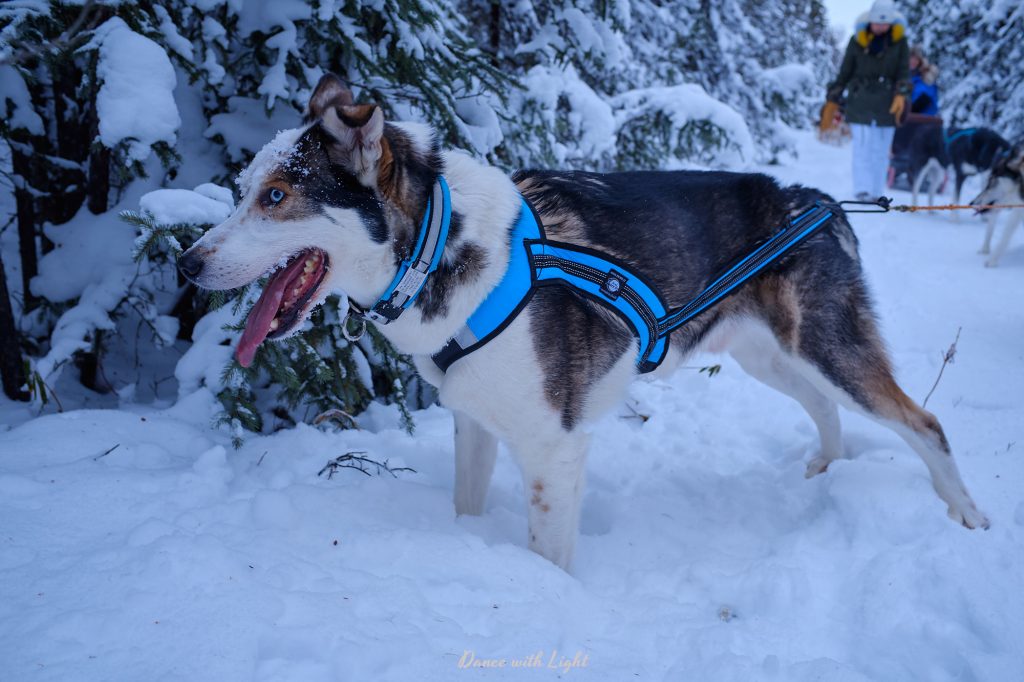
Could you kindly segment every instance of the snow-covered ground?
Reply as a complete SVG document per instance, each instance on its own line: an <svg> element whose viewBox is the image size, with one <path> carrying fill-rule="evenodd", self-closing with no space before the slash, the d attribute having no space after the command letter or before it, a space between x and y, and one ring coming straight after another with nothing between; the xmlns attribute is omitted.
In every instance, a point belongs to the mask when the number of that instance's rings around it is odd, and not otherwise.
<svg viewBox="0 0 1024 682"><path fill-rule="evenodd" d="M452 504L452 417L439 406L417 413L414 438L399 430L397 413L378 405L361 419L365 430L328 433L306 426L250 439L236 452L225 433L209 426L216 400L203 389L168 409L126 403L119 409L74 411L29 419L23 408L0 402L0 436L0 680L417 680L586 678L596 680L1024 680L1024 342L1024 247L1011 250L996 270L982 268L980 221L923 215L852 216L884 328L905 390L921 401L936 378L944 351L962 326L958 352L928 404L942 421L974 498L993 521L990 531L967 531L948 520L920 461L896 435L859 417L844 414L844 442L851 457L810 481L802 473L817 444L812 422L794 402L752 381L729 358L695 357L692 366L723 363L716 377L684 369L668 382L636 383L627 406L596 424L574 575L567 574L525 549L525 502L520 477L509 457L500 457L484 517L455 519ZM780 177L848 195L848 150L821 146L807 135L799 164L767 169ZM332 478L316 476L328 460L354 450L417 471L377 477L344 470ZM473 656L478 663L505 659L505 667L460 669Z"/></svg>

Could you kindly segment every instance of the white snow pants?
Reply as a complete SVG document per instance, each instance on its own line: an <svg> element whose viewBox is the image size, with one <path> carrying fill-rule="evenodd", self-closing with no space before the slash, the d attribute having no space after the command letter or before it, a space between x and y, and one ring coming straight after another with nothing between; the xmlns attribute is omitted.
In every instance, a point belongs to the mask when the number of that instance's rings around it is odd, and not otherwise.
<svg viewBox="0 0 1024 682"><path fill-rule="evenodd" d="M895 130L894 126L879 126L874 123L869 125L861 124L850 124L852 135L852 169L854 194L867 193L873 198L881 196L886 188L891 146Z"/></svg>

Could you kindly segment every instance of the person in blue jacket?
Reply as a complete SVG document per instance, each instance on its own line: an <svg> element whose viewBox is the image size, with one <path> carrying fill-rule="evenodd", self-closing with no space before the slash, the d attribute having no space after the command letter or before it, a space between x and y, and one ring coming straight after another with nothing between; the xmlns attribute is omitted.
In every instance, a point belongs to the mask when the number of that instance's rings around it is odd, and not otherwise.
<svg viewBox="0 0 1024 682"><path fill-rule="evenodd" d="M939 114L939 97L937 85L938 68L927 60L920 46L915 46L910 51L909 63L911 75L912 88L911 97L911 112L935 116Z"/></svg>

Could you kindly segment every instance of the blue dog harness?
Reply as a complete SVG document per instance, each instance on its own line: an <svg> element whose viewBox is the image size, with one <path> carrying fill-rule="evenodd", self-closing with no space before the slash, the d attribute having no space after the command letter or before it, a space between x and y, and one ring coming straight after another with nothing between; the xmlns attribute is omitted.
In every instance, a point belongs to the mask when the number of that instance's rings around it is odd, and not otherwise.
<svg viewBox="0 0 1024 682"><path fill-rule="evenodd" d="M976 132L977 128L969 128L960 130L947 137L944 137L944 144L947 157L949 154L950 143L961 137L971 136Z"/></svg>
<svg viewBox="0 0 1024 682"><path fill-rule="evenodd" d="M687 304L671 311L656 288L621 262L593 249L547 239L538 216L529 202L522 197L519 216L510 233L510 262L503 278L450 341L431 358L443 372L457 360L486 344L511 324L541 286L565 286L608 307L627 323L638 340L637 371L644 374L655 370L666 357L671 333L733 292L821 229L835 214L833 210L817 202L720 275ZM451 215L449 193L443 177L438 179L413 254L401 264L392 284L365 316L382 325L393 321L415 301L428 274L436 269L443 251Z"/></svg>

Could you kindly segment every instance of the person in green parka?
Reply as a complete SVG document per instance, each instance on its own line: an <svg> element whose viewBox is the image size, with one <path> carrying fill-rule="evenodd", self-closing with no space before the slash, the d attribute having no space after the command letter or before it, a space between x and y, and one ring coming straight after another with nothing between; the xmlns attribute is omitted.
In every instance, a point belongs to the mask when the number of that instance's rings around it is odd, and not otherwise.
<svg viewBox="0 0 1024 682"><path fill-rule="evenodd" d="M905 20L890 0L876 0L868 12L858 19L857 30L847 46L838 76L828 87L828 101L837 101L847 91L845 115L851 129L853 153L852 173L854 194L860 200L877 199L885 187L892 141L896 126L907 108L907 97L910 93L909 52L906 36Z"/></svg>

